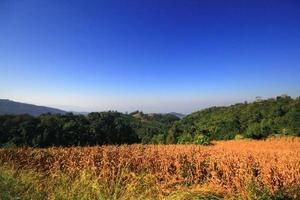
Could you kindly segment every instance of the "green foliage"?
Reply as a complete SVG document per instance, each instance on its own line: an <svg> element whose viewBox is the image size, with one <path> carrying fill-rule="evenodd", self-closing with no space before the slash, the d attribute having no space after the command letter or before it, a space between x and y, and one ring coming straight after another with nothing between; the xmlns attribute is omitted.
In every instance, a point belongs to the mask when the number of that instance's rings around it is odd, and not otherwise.
<svg viewBox="0 0 300 200"><path fill-rule="evenodd" d="M254 123L252 124L247 128L246 133L246 137L256 139L261 139L266 137L267 135L263 132L259 123Z"/></svg>
<svg viewBox="0 0 300 200"><path fill-rule="evenodd" d="M86 200L93 199L98 199L102 200L111 199L120 199L126 193L127 182L120 170L119 174L116 179L109 182L99 179L95 174L88 171L83 171L74 177L67 176L67 175L60 172L47 176L43 175L43 174L28 170L16 170L6 166L0 166L0 199L26 199L30 200L32 199L36 200L45 199L82 199Z"/></svg>
<svg viewBox="0 0 300 200"><path fill-rule="evenodd" d="M143 143L164 144L165 142L168 130L174 122L180 119L170 114L145 114L138 112L129 115L116 112L110 111L108 112L91 113L87 116L79 115L75 115L71 113L62 114L46 114L36 117L28 115L6 115L0 116L0 145L4 147L23 146L41 147L58 146L78 146L112 144L122 144Z"/></svg>
<svg viewBox="0 0 300 200"><path fill-rule="evenodd" d="M237 134L234 139L236 140L240 140L245 138L243 135L239 134Z"/></svg>
<svg viewBox="0 0 300 200"><path fill-rule="evenodd" d="M226 107L211 107L198 112L193 113L180 120L179 118L171 114L148 114L138 111L128 114L123 114L115 111L91 113L87 116L79 115L73 115L72 113L60 114L45 114L35 117L28 115L0 115L0 145L4 147L12 146L29 146L36 147L90 145L143 143L144 144L171 144L182 143L209 144L211 140L224 140L235 139L240 137L256 139L262 139L274 135L293 135L300 136L300 98L293 99L287 95L265 100L261 100L251 103L241 103Z"/></svg>
<svg viewBox="0 0 300 200"><path fill-rule="evenodd" d="M91 199L104 200L109 199L114 200L145 199L188 200L213 199L217 200L226 199L242 199L241 194L236 194L235 198L212 190L204 186L197 190L193 190L187 187L168 192L163 191L157 184L157 180L151 175L142 174L127 176L121 169L115 179L107 181L100 178L94 173L84 170L74 177L68 176L60 172L46 176L42 173L31 170L17 170L0 163L0 199L20 199L29 200L58 199L62 200L75 199L89 200ZM248 185L247 191L248 199L259 200L293 200L299 199L300 194L300 190L299 186L284 188L274 193L271 192L265 187L258 186L253 182Z"/></svg>
<svg viewBox="0 0 300 200"><path fill-rule="evenodd" d="M174 192L170 194L170 195L165 198L167 200L223 200L224 198L224 196L220 194L216 194L212 191L201 192L185 191L179 191L181 190Z"/></svg>
<svg viewBox="0 0 300 200"><path fill-rule="evenodd" d="M34 117L27 115L8 115L0 116L0 144L3 146L29 146L38 147L61 146L87 145L108 144L121 144L125 143L130 144L140 142L134 125L135 121L131 116L116 112L103 112L101 113L91 113L87 116L79 115L73 115L71 112L63 115L59 114L45 114L38 117Z"/></svg>
<svg viewBox="0 0 300 200"><path fill-rule="evenodd" d="M6 166L0 166L0 199L20 199L29 200L58 199L62 200L77 199L88 200L92 199L103 200L110 199L110 200L151 199L175 199L179 200L190 199L222 199L222 196L209 191L203 192L175 191L170 194L166 193L157 185L156 178L151 175L133 175L130 177L126 176L121 169L116 179L108 181L98 178L96 174L84 170L74 177L70 177L62 173L58 172L54 175L45 176L40 173L28 170L16 170Z"/></svg>
<svg viewBox="0 0 300 200"><path fill-rule="evenodd" d="M196 144L205 145L209 145L211 144L211 140L210 137L207 136L203 134L197 134L194 136L193 143Z"/></svg>
<svg viewBox="0 0 300 200"><path fill-rule="evenodd" d="M251 182L248 187L248 199L259 200L291 200L298 199L300 195L300 190L299 186L286 188L283 188L279 190L274 193L270 192L266 187L263 187L259 186L253 182Z"/></svg>
<svg viewBox="0 0 300 200"><path fill-rule="evenodd" d="M300 102L298 103L297 103L293 109L290 114L291 118L290 125L292 132L295 135L300 136Z"/></svg>
<svg viewBox="0 0 300 200"><path fill-rule="evenodd" d="M164 136L165 138L164 134L157 134L159 135L154 135L151 140L151 143L154 144L164 144L165 143L165 139Z"/></svg>
<svg viewBox="0 0 300 200"><path fill-rule="evenodd" d="M212 107L191 114L179 121L173 124L169 131L167 138L170 137L172 142L177 140L172 138L180 137L186 132L191 134L192 137L199 133L209 134L208 137L214 140L220 140L235 139L237 135L240 137L244 137L256 139L262 139L275 134L292 135L296 135L300 136L300 98L293 99L287 95L283 95L278 97L265 100L262 100L251 103L241 103L225 107Z"/></svg>
<svg viewBox="0 0 300 200"><path fill-rule="evenodd" d="M178 137L178 143L181 144L189 144L193 143L193 138L191 134L189 133L185 133L181 135Z"/></svg>
<svg viewBox="0 0 300 200"><path fill-rule="evenodd" d="M35 199L46 199L44 193L40 191L39 190L37 183L39 178L37 174L33 172L29 171L25 173L20 174L15 170L1 165L0 168L0 199L22 199L26 200Z"/></svg>

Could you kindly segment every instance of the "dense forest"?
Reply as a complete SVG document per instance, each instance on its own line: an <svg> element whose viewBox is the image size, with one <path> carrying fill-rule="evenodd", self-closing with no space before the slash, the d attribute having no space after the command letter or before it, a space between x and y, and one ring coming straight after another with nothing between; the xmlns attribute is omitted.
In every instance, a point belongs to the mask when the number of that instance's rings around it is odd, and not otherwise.
<svg viewBox="0 0 300 200"><path fill-rule="evenodd" d="M257 101L252 103L245 102L225 107L212 107L191 114L181 119L171 114L147 114L137 111L129 114L125 114L113 111L106 112L92 113L86 115L75 115L71 113L61 114L43 114L36 117L28 115L0 115L0 146L31 146L36 147L88 145L118 144L131 143L158 144L189 143L202 144L209 144L211 140L252 138L255 139L262 139L270 136L287 135L291 135L300 136L300 97L294 99L285 95L265 100L257 99Z"/></svg>
<svg viewBox="0 0 300 200"><path fill-rule="evenodd" d="M258 98L254 103L240 103L226 107L212 107L191 114L179 121L174 123L167 136L166 141L168 143L186 143L195 142L200 137L206 137L215 140L239 139L243 138L262 139L271 136L291 135L300 136L300 97L294 99L286 95L275 97L265 100Z"/></svg>
<svg viewBox="0 0 300 200"><path fill-rule="evenodd" d="M86 116L82 115L75 115L71 113L61 114L44 114L37 117L25 114L23 115L4 115L0 116L0 144L3 146L31 146L38 147L61 146L69 146L78 145L82 146L91 145L117 144L146 143L162 143L166 134L168 129L170 128L174 121L179 120L177 117L169 114L144 114L138 111L130 114L125 114L113 111L107 112L91 113Z"/></svg>

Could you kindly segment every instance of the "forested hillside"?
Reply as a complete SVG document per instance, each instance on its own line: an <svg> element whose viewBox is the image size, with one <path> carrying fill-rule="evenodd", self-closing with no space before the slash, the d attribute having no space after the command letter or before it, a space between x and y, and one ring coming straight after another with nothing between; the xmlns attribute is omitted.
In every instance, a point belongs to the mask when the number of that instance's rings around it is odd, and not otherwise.
<svg viewBox="0 0 300 200"><path fill-rule="evenodd" d="M151 143L152 144L164 144L165 142L166 135L168 134L168 131L171 127L175 121L179 121L181 119L171 114L154 114L156 113L148 114L143 114L145 113L139 111L135 111L129 114L134 118L137 125L135 129L136 133L137 134L139 138L141 143L147 144Z"/></svg>
<svg viewBox="0 0 300 200"><path fill-rule="evenodd" d="M212 107L191 114L179 121L175 123L169 131L166 142L169 143L185 143L194 142L200 137L206 136L212 139L231 139L246 138L261 139L269 136L278 134L283 135L295 135L300 136L300 98L293 99L288 96L285 95L265 100L258 99L256 102L250 103L245 102L225 107Z"/></svg>
<svg viewBox="0 0 300 200"><path fill-rule="evenodd" d="M195 143L196 144L209 144L211 140L251 138L256 139L262 139L270 136L289 135L300 136L300 97L294 99L288 96L280 96L275 98L265 100L261 100L251 103L241 103L226 107L212 107L191 114L181 119L171 114L147 114L137 111L129 114L125 114L117 112L107 112L91 113L86 116L82 115L75 115L71 113L61 114L44 114L37 117L26 115L4 115L0 116L0 146L32 146L41 147L56 146L93 145L134 143L155 144Z"/></svg>
<svg viewBox="0 0 300 200"><path fill-rule="evenodd" d="M164 143L167 131L171 126L174 121L179 120L177 117L167 114L157 114L149 115L138 112L127 115L122 113L110 111L108 112L91 113L86 116L82 115L76 115L69 113L63 115L59 114L44 114L37 117L31 116L26 114L22 115L4 115L0 116L0 144L3 146L34 146L38 147L59 146L69 146L78 145L82 146L91 145L117 144L148 143ZM139 117L136 115L138 113Z"/></svg>

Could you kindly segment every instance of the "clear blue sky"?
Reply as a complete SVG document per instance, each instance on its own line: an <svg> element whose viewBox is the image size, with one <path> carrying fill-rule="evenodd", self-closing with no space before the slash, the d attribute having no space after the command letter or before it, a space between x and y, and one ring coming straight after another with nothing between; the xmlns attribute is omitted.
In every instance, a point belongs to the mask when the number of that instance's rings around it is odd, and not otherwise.
<svg viewBox="0 0 300 200"><path fill-rule="evenodd" d="M54 106L68 110L93 111L116 109L122 111L143 110L147 112L165 112L174 111L188 113L210 105L226 105L231 103L255 100L255 96L270 97L286 93L294 97L300 96L300 1L279 0L235 0L110 0L104 1L24 0L0 0L0 98L7 98L24 102Z"/></svg>

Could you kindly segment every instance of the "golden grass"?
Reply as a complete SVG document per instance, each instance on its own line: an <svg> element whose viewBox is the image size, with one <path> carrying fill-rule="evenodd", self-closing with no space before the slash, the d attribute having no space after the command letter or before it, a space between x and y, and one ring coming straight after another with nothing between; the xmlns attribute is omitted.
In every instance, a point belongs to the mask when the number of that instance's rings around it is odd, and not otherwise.
<svg viewBox="0 0 300 200"><path fill-rule="evenodd" d="M102 186L97 185L98 189L106 190L104 194L117 195L116 199L122 196L126 196L126 191L136 192L138 194L150 184L152 189L148 192L158 195L154 198L159 198L160 194L166 196L177 191L186 191L190 192L207 190L219 194L223 194L228 197L238 195L245 199L249 198L253 187L268 190L271 194L292 188L300 188L300 138L281 138L262 141L243 140L235 141L217 141L211 146L187 145L132 145L110 146L60 148L56 147L44 149L25 148L9 149L0 149L0 160L4 163L13 167L18 170L33 170L46 176L54 177L63 174L69 177L76 177L84 171L88 171L95 178L101 180ZM298 199L297 193L291 192L292 198Z"/></svg>

